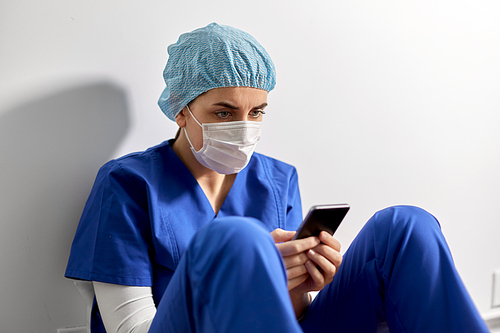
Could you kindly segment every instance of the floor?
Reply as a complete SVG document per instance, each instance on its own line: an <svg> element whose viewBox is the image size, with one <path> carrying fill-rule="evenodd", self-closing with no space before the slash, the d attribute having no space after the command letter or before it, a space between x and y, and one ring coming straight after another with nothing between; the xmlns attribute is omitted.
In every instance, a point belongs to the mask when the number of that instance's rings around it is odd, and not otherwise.
<svg viewBox="0 0 500 333"><path fill-rule="evenodd" d="M485 319L486 323L489 324L490 332L493 333L500 333L500 312L499 312L495 310L483 315L483 319Z"/></svg>

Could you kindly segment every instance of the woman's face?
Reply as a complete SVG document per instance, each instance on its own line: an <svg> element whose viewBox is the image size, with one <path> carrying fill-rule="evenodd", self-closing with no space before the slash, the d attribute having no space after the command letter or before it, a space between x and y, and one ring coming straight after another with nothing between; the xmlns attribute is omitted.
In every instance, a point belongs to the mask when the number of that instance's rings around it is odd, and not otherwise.
<svg viewBox="0 0 500 333"><path fill-rule="evenodd" d="M177 115L176 121L180 128L184 128L188 133L189 138L195 150L201 149L203 145L203 138L202 129L193 118L193 116L197 119L200 124L209 123L235 121L262 121L264 110L267 105L267 91L255 88L243 87L225 87L210 90L199 96L189 104L192 115L189 112L186 107Z"/></svg>

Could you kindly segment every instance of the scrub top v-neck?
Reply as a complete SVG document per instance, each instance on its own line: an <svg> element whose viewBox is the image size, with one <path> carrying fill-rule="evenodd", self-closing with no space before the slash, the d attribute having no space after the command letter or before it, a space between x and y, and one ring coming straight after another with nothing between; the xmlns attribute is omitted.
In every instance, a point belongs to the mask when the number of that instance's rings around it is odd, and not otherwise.
<svg viewBox="0 0 500 333"><path fill-rule="evenodd" d="M210 202L194 177L172 149L170 140L142 152L130 154L106 163L99 171L82 215L74 240L66 272L66 277L83 280L135 286L152 286L154 300L158 303L191 239L200 227L214 219L226 216L256 217L270 232L276 228L295 230L302 220L302 213L297 175L295 167L254 152L249 163L237 176L216 217Z"/></svg>

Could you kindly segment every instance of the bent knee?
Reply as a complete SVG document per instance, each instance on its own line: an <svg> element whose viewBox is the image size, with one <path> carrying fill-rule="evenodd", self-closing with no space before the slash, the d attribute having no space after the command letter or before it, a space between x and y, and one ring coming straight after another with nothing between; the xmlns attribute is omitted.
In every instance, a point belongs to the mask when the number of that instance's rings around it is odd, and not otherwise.
<svg viewBox="0 0 500 333"><path fill-rule="evenodd" d="M414 206L392 206L377 212L369 222L374 224L374 227L377 233L389 233L395 235L399 234L401 235L405 234L408 235L427 237L431 234L441 233L440 225L435 217L424 209Z"/></svg>
<svg viewBox="0 0 500 333"><path fill-rule="evenodd" d="M196 243L209 243L213 246L218 244L217 248L229 248L237 250L239 248L247 248L258 246L263 243L273 245L274 247L274 242L269 232L265 229L263 223L254 218L233 216L231 217L224 217L215 219L204 226L196 235Z"/></svg>
<svg viewBox="0 0 500 333"><path fill-rule="evenodd" d="M247 217L234 216L225 217L217 218L212 221L205 226L208 230L210 232L214 234L222 234L254 236L259 237L263 235L268 235L269 233L264 227L263 223L255 218Z"/></svg>

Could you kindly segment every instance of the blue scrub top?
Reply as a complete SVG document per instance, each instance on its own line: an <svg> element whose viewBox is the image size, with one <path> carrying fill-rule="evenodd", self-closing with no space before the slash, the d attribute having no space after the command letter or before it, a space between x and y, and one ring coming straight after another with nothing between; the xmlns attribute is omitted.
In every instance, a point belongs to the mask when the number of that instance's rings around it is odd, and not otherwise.
<svg viewBox="0 0 500 333"><path fill-rule="evenodd" d="M204 193L191 173L174 152L171 145L174 141L170 140L142 152L130 154L107 163L99 170L94 185L84 209L73 243L65 276L69 278L133 286L152 286L154 301L158 304L181 258L193 235L200 227L216 218L226 216L238 216L253 217L261 221L269 231L279 228L294 231L303 219L296 171L294 167L255 152L249 163L236 177L234 183L217 216Z"/></svg>

